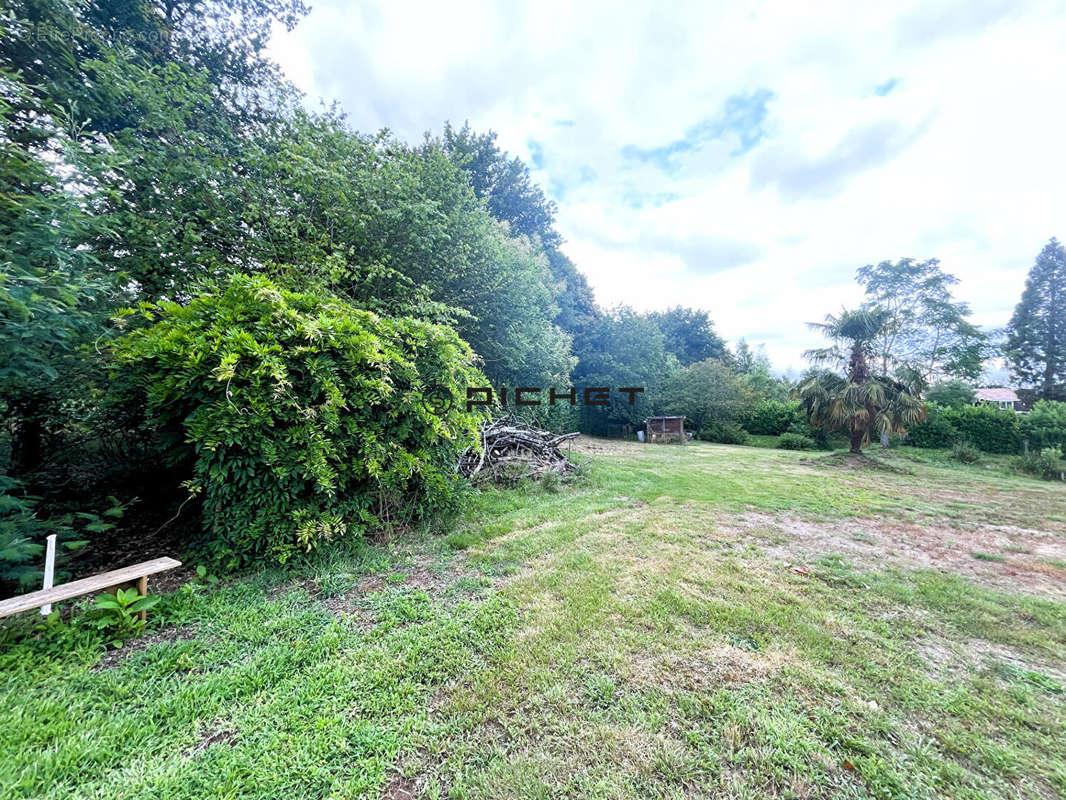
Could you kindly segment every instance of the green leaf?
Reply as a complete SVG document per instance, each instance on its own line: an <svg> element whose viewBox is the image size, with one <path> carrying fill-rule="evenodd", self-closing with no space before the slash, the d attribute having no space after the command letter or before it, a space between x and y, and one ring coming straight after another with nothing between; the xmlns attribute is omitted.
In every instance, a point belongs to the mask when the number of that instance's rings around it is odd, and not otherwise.
<svg viewBox="0 0 1066 800"><path fill-rule="evenodd" d="M137 612L149 609L158 604L162 599L162 597L158 595L152 595L150 596L142 597L129 605L128 610L131 612Z"/></svg>

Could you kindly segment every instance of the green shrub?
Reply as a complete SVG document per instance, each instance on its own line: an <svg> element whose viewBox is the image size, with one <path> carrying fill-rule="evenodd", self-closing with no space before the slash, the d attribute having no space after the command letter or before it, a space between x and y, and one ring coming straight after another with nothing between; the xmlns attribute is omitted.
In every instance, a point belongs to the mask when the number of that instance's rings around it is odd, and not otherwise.
<svg viewBox="0 0 1066 800"><path fill-rule="evenodd" d="M1015 412L996 409L989 406L972 406L958 409L946 409L940 412L942 417L958 432L960 438L967 440L984 452L995 453L1017 453L1020 446L1020 433L1018 416Z"/></svg>
<svg viewBox="0 0 1066 800"><path fill-rule="evenodd" d="M961 463L971 464L978 463L981 458L981 451L969 442L964 440L958 440L952 447L951 458Z"/></svg>
<svg viewBox="0 0 1066 800"><path fill-rule="evenodd" d="M35 516L34 499L18 495L12 490L16 488L16 483L6 476L0 476L0 556L0 589L19 587L24 590L39 582L44 549L42 542L46 534L45 527Z"/></svg>
<svg viewBox="0 0 1066 800"><path fill-rule="evenodd" d="M925 421L908 429L905 439L906 444L921 448L949 448L959 439L959 433L941 413L935 406L927 405L927 417Z"/></svg>
<svg viewBox="0 0 1066 800"><path fill-rule="evenodd" d="M1011 466L1015 471L1048 480L1059 480L1066 466L1060 459L1060 451L1054 448L1046 448L1038 452L1031 452L1011 459Z"/></svg>
<svg viewBox="0 0 1066 800"><path fill-rule="evenodd" d="M818 444L813 438L797 433L788 432L782 434L776 446L778 449L797 450L811 450L818 449Z"/></svg>
<svg viewBox="0 0 1066 800"><path fill-rule="evenodd" d="M964 381L955 379L938 383L926 390L925 397L929 402L942 407L959 408L973 405L976 394L974 389Z"/></svg>
<svg viewBox="0 0 1066 800"><path fill-rule="evenodd" d="M44 518L40 516L40 497L26 494L19 482L7 476L0 475L0 597L12 592L39 588L42 579L46 537L51 534L56 534L55 580L60 583L69 574L66 567L72 557L88 544L87 537L114 529L116 520L124 514L125 507L112 497L112 506L101 514L83 511Z"/></svg>
<svg viewBox="0 0 1066 800"><path fill-rule="evenodd" d="M833 449L830 439L830 434L826 430L810 425L802 411L797 409L796 417L789 426L786 432L792 434L811 440L815 443L815 449L826 450Z"/></svg>
<svg viewBox="0 0 1066 800"><path fill-rule="evenodd" d="M1058 448L1066 452L1066 402L1041 400L1036 402L1029 413L1021 417L1020 430L1022 438L1028 441L1031 449Z"/></svg>
<svg viewBox="0 0 1066 800"><path fill-rule="evenodd" d="M115 344L116 359L146 405L148 418L170 449L180 451L192 468L195 490L202 490L204 521L210 549L230 566L263 555L283 561L324 541L354 535L387 522L404 523L455 507L460 486L454 469L458 453L476 440L478 417L464 412L465 386L487 384L473 366L472 350L449 328L406 318L391 319L359 309L331 295L287 292L265 279L235 275L218 291L200 296L183 306L169 301L141 308L139 316L150 326L129 333ZM455 401L444 406L422 391L437 386Z"/></svg>
<svg viewBox="0 0 1066 800"><path fill-rule="evenodd" d="M699 439L716 443L744 445L748 442L748 434L737 424L725 421L706 423L699 433Z"/></svg>
<svg viewBox="0 0 1066 800"><path fill-rule="evenodd" d="M763 400L747 411L742 418L742 424L745 430L752 434L761 435L779 435L786 432L789 428L801 416L797 405L771 400Z"/></svg>

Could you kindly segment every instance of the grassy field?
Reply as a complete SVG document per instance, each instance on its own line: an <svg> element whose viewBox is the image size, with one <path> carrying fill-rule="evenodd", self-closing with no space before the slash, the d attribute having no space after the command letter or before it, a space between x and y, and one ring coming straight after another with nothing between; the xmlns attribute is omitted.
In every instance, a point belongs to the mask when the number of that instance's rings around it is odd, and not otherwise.
<svg viewBox="0 0 1066 800"><path fill-rule="evenodd" d="M283 570L265 571L214 587L191 584L166 596L146 636L104 654L95 633L51 626L27 637L27 621L5 632L0 643L0 797L25 798L437 798L858 797L1057 798L1066 790L1066 487L896 451L878 469L819 454L712 445L650 446L594 441L583 444L585 471L577 485L484 492L459 527L448 534L362 547Z"/></svg>

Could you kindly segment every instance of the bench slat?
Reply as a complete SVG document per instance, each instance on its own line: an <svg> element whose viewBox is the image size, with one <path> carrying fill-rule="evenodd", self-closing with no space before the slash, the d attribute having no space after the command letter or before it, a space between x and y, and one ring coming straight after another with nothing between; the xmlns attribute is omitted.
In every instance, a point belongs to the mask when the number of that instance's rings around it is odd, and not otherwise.
<svg viewBox="0 0 1066 800"><path fill-rule="evenodd" d="M60 585L47 590L41 590L17 596L0 602L0 618L49 604L99 591L143 577L181 566L181 561L168 557L163 557Z"/></svg>

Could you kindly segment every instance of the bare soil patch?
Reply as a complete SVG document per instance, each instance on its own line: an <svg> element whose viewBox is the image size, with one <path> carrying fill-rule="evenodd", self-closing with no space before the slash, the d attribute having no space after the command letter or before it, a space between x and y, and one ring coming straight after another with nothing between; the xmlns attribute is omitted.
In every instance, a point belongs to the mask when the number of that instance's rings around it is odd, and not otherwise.
<svg viewBox="0 0 1066 800"><path fill-rule="evenodd" d="M903 474L911 472L881 460L864 454L857 454L848 452L801 459L799 463L817 467L833 467L851 470L868 470Z"/></svg>
<svg viewBox="0 0 1066 800"><path fill-rule="evenodd" d="M583 434L572 442L572 451L578 453L596 455L619 455L636 453L649 446L639 442L628 440L609 439L587 436Z"/></svg>
<svg viewBox="0 0 1066 800"><path fill-rule="evenodd" d="M237 732L230 729L222 728L206 733L201 739L186 755L188 757L193 757L214 745L225 744L232 747L237 739Z"/></svg>
<svg viewBox="0 0 1066 800"><path fill-rule="evenodd" d="M381 800L412 800L419 796L417 783L413 779L397 775L384 788L381 796Z"/></svg>
<svg viewBox="0 0 1066 800"><path fill-rule="evenodd" d="M1028 671L1032 671L1066 685L1066 667L1036 658L1003 644L972 638L962 641L953 640L931 633L916 641L918 653L926 664L931 674L941 680L951 680L964 674L993 669L1005 665Z"/></svg>
<svg viewBox="0 0 1066 800"><path fill-rule="evenodd" d="M826 556L839 555L854 565L873 569L888 565L937 570L961 575L983 584L1007 591L1019 591L1061 599L1066 597L1066 571L1047 562L1066 559L1066 537L1055 532L1011 526L978 525L954 527L943 523L927 524L889 518L851 518L835 520L812 520L793 515L751 512L720 517L716 525L718 529L758 543L766 555L785 564L813 565Z"/></svg>

